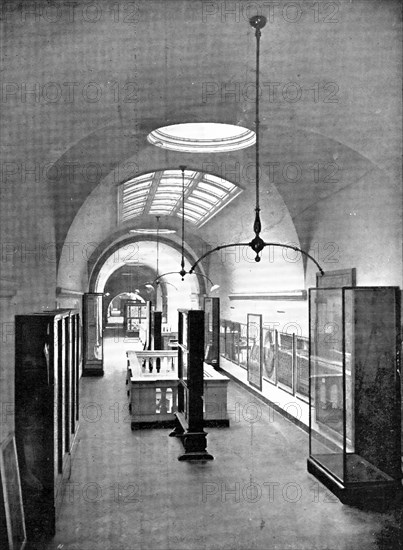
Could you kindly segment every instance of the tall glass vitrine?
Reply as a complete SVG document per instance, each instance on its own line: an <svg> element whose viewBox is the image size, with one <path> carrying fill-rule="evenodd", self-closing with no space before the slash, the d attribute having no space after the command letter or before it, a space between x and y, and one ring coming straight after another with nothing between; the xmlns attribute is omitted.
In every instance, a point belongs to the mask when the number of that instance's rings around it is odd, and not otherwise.
<svg viewBox="0 0 403 550"><path fill-rule="evenodd" d="M21 484L28 541L36 548L38 541L43 541L55 534L57 516L63 501L63 485L70 475L72 456L75 448L79 416L79 384L81 355L80 318L77 310L59 309L52 311L20 315L15 315L15 433L21 479Z"/></svg>
<svg viewBox="0 0 403 550"><path fill-rule="evenodd" d="M205 334L204 338L205 344L205 362L216 368L219 368L220 347L220 340L219 336L220 326L220 303L218 297L204 297L204 323L205 325L204 330Z"/></svg>
<svg viewBox="0 0 403 550"><path fill-rule="evenodd" d="M103 367L103 326L102 309L103 293L85 293L83 296L83 349L84 353L83 370L83 376L98 376L104 374Z"/></svg>
<svg viewBox="0 0 403 550"><path fill-rule="evenodd" d="M338 288L310 289L309 300L310 336L309 371L309 449L308 470L327 486L343 503L362 505L387 504L401 488L401 469L400 444L401 440L400 361L400 290L396 287L346 287Z"/></svg>
<svg viewBox="0 0 403 550"><path fill-rule="evenodd" d="M140 325L146 321L147 315L147 306L145 302L136 301L132 301L128 300L125 304L124 309L124 327L125 331L128 336L133 336L138 337L140 333Z"/></svg>

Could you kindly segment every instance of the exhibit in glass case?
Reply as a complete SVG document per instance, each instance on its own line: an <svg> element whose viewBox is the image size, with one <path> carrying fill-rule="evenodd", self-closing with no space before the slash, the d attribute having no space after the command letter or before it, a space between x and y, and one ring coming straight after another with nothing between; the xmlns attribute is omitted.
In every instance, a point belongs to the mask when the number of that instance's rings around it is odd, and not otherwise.
<svg viewBox="0 0 403 550"><path fill-rule="evenodd" d="M211 365L215 368L219 368L220 346L220 340L219 336L220 326L220 303L218 297L204 297L205 327L205 362Z"/></svg>
<svg viewBox="0 0 403 550"><path fill-rule="evenodd" d="M140 337L140 325L145 322L147 315L145 302L126 300L124 307L124 329L127 336L136 337Z"/></svg>
<svg viewBox="0 0 403 550"><path fill-rule="evenodd" d="M310 343L309 364L309 448L308 471L316 477L345 504L361 506L389 506L401 490L401 430L399 353L400 349L400 290L396 287L344 287L310 289L309 300Z"/></svg>
<svg viewBox="0 0 403 550"><path fill-rule="evenodd" d="M83 337L84 335L83 344L84 359L83 368L83 376L101 376L104 374L103 365L103 326L102 311L103 293L85 293L83 296Z"/></svg>

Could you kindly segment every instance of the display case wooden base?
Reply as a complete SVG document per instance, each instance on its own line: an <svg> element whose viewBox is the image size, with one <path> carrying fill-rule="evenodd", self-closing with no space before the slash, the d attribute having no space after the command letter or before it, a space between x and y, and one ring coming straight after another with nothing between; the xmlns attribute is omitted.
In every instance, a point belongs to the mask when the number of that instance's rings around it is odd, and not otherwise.
<svg viewBox="0 0 403 550"><path fill-rule="evenodd" d="M203 431L193 431L189 430L189 426L184 414L180 412L175 413L176 424L174 430L170 433L170 437L177 437L181 439L185 452L177 457L179 461L196 460L214 460L213 456L207 452L207 433Z"/></svg>
<svg viewBox="0 0 403 550"><path fill-rule="evenodd" d="M347 471L350 477L356 479L356 481L350 482L346 485L331 474L323 465L325 457L319 462L312 458L308 458L307 463L308 472L314 476L326 487L344 504L369 510L380 511L384 511L397 505L401 504L403 497L403 490L400 480L395 480L387 476L357 455L353 454L348 456ZM372 481L368 481L368 477L372 477Z"/></svg>

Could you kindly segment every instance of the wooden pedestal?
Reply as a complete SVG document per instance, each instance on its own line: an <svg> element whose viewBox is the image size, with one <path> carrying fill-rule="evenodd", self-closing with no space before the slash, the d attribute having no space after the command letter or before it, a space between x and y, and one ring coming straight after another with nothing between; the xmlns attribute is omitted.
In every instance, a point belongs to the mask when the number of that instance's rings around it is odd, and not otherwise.
<svg viewBox="0 0 403 550"><path fill-rule="evenodd" d="M177 437L181 438L185 451L186 452L178 457L178 461L197 460L214 460L213 456L207 452L207 433L203 431L196 432L194 431L189 431L187 422L183 414L179 412L175 413L176 422L175 429L170 433L170 437Z"/></svg>

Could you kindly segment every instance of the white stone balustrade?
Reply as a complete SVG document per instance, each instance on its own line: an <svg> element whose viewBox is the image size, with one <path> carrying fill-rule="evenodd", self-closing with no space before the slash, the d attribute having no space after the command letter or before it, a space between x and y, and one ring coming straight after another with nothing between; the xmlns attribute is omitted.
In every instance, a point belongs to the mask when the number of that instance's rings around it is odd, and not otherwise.
<svg viewBox="0 0 403 550"><path fill-rule="evenodd" d="M174 426L175 418L174 414L177 410L178 387L179 383L177 357L179 353L175 350L155 350L151 351L127 351L127 371L126 380L132 429L144 427L163 427ZM229 378L219 373L210 365L204 364L204 418L207 425L213 425L230 426L227 414L227 389Z"/></svg>

